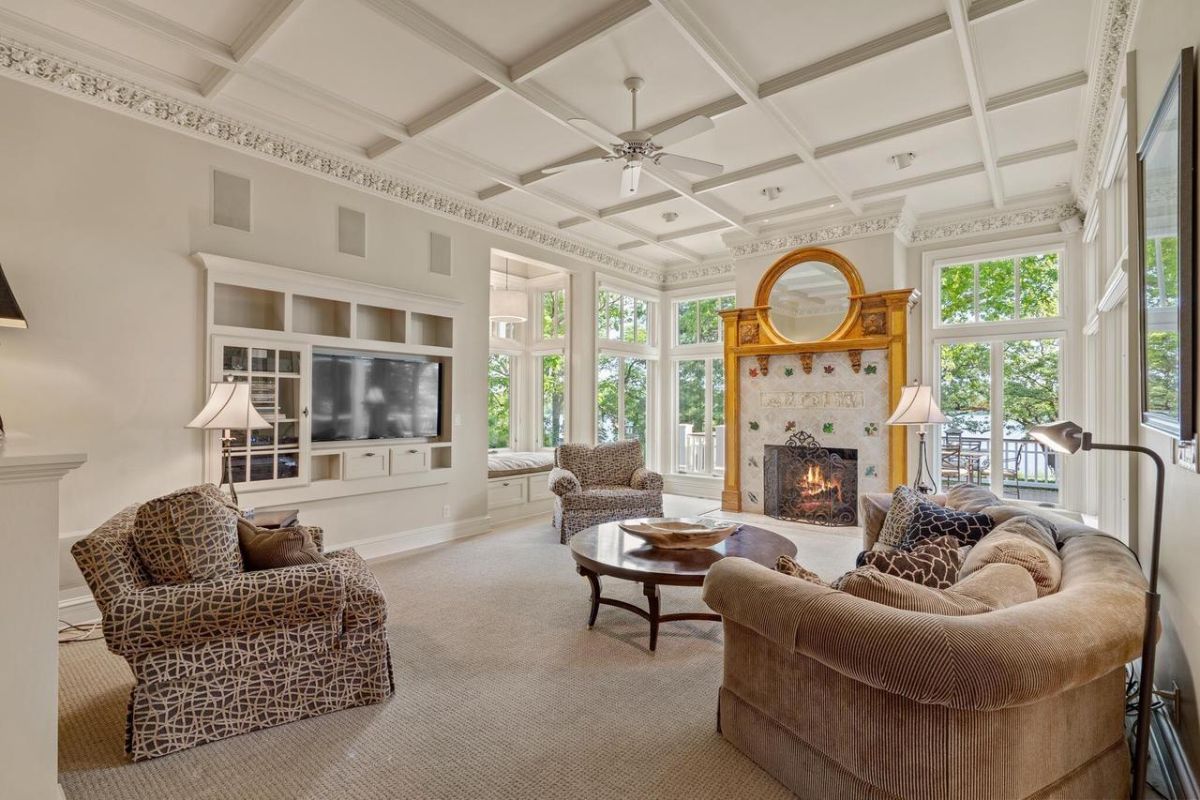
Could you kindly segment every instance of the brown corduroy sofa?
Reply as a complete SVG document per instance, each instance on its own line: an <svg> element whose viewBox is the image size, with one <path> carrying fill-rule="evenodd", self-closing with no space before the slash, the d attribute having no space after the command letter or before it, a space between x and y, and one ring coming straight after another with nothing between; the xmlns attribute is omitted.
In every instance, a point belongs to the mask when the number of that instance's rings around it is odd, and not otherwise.
<svg viewBox="0 0 1200 800"><path fill-rule="evenodd" d="M719 698L719 726L726 739L802 798L869 798L873 800L988 800L1062 798L1123 798L1128 795L1130 759L1124 737L1124 665L1140 653L1145 582L1132 553L1118 540L1056 515L1045 514L1059 527L1063 573L1060 590L1039 599L981 615L950 617L898 610L776 572L743 559L725 559L713 566L704 585L704 600L724 618L724 676ZM873 544L883 514L867 512L863 545ZM987 510L1000 520L1031 510L1007 507Z"/></svg>

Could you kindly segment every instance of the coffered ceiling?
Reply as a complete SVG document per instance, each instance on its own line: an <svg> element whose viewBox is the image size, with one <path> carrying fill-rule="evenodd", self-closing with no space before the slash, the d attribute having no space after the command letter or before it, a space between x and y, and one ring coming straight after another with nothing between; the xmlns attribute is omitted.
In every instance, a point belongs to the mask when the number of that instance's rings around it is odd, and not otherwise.
<svg viewBox="0 0 1200 800"><path fill-rule="evenodd" d="M1106 0L520 0L0 0L0 33L56 51L179 97L389 171L402 173L652 264L680 266L724 255L723 233L752 234L838 211L858 215L900 199L917 218L957 209L1008 208L1077 190L1093 113L1089 82ZM639 97L639 126L656 133L699 113L713 118L715 128L667 148L669 152L723 164L725 172L709 179L647 163L636 195L620 196L620 164L596 163L546 175L543 168L602 155L601 146L630 127L626 76L646 80ZM594 134L567 122L584 117L602 130ZM912 152L912 163L900 170L891 157Z"/></svg>

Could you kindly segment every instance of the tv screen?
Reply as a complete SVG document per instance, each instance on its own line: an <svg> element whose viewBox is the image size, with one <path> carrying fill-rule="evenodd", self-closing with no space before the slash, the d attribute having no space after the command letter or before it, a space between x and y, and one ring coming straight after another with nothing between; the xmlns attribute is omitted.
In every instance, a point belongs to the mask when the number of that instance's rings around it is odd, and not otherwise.
<svg viewBox="0 0 1200 800"><path fill-rule="evenodd" d="M441 403L440 363L413 357L314 351L312 358L312 440L318 442L425 437L439 436L439 411Z"/></svg>

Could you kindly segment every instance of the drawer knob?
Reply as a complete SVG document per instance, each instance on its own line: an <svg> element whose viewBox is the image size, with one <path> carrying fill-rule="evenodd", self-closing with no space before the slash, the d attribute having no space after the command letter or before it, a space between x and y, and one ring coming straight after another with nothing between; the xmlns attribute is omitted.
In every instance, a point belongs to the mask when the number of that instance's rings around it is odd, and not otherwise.
<svg viewBox="0 0 1200 800"><path fill-rule="evenodd" d="M364 454L364 457L374 457L376 454L373 452L368 452Z"/></svg>
<svg viewBox="0 0 1200 800"><path fill-rule="evenodd" d="M410 454L415 454L419 453L419 449L409 449L408 452Z"/></svg>
<svg viewBox="0 0 1200 800"><path fill-rule="evenodd" d="M508 482L503 482L501 485L506 487L510 485L510 483Z"/></svg>

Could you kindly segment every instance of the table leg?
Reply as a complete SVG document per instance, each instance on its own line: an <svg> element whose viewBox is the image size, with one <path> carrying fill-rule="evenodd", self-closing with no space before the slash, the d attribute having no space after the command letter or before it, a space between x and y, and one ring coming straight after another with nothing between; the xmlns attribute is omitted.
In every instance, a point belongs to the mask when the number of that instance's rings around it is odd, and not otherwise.
<svg viewBox="0 0 1200 800"><path fill-rule="evenodd" d="M660 597L658 585L653 583L644 583L644 594L647 598L649 607L650 639L649 648L651 652L655 652L660 618L659 613Z"/></svg>
<svg viewBox="0 0 1200 800"><path fill-rule="evenodd" d="M577 566L577 571L588 580L591 588L591 606L587 625L588 629L592 629L596 620L601 597L601 585L599 577L596 573L590 571L581 566Z"/></svg>

